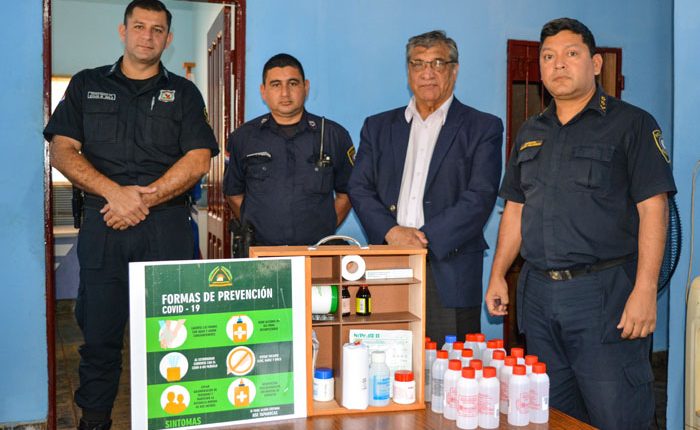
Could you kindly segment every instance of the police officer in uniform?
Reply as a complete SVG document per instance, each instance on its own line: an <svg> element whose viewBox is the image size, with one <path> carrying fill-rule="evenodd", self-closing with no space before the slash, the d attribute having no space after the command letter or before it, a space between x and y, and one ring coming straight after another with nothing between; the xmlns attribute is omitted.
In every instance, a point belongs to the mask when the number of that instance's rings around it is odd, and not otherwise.
<svg viewBox="0 0 700 430"><path fill-rule="evenodd" d="M75 316L84 335L84 343L80 349L80 385L75 394L75 401L83 410L79 429L108 429L111 425L110 416L120 377L123 336L129 310L128 263L134 261L175 260L192 258L194 246L186 195L209 169L210 158L218 152L214 135L207 121L203 99L193 83L166 70L160 62L161 54L172 40L170 13L159 0L134 0L127 7L118 32L125 46L123 56L112 65L81 71L73 77L64 96L43 133L50 142L51 163L86 194L82 224L78 241L78 254L80 265L80 284Z"/></svg>
<svg viewBox="0 0 700 430"><path fill-rule="evenodd" d="M311 114L303 108L309 89L309 82L299 61L291 55L281 53L270 58L264 66L260 93L271 112L244 124L230 135L228 145L230 156L224 179L224 192L236 218L253 227L255 245L309 245L326 236L334 234L336 228L346 217L351 207L347 192L347 184L354 161L354 148L348 132L340 125L328 119Z"/></svg>
<svg viewBox="0 0 700 430"><path fill-rule="evenodd" d="M541 31L540 62L542 81L554 100L544 112L527 120L518 133L499 195L507 201L500 226L498 243L486 298L488 310L493 316L507 313L508 296L505 274L519 251L526 262L520 274L517 296L519 327L526 337L528 351L547 364L551 380L550 405L604 430L648 429L654 413L653 376L649 360L652 333L655 329L657 283L664 250L668 213L668 196L676 191L659 126L649 113L606 94L594 82L602 67L602 57L595 53L595 40L587 27L574 19L562 18L547 23Z"/></svg>

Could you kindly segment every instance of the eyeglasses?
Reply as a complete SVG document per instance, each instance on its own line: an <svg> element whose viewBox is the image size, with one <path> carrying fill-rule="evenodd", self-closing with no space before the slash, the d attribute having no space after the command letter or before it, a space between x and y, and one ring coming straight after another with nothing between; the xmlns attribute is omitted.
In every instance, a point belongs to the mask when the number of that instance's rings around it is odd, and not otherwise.
<svg viewBox="0 0 700 430"><path fill-rule="evenodd" d="M448 61L440 59L435 59L431 61L417 60L409 60L409 65L412 71L416 72L420 72L424 70L429 66L432 69L438 72L445 70L446 66L449 64L457 63L457 61Z"/></svg>

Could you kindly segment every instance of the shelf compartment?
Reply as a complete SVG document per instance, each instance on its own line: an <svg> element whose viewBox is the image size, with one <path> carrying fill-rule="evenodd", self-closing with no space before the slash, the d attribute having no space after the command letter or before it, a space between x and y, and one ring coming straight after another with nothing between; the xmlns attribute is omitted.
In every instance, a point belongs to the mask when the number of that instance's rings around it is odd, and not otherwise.
<svg viewBox="0 0 700 430"><path fill-rule="evenodd" d="M419 317L409 312L395 312L373 313L368 316L363 316L352 314L349 316L343 317L342 324L343 326L348 325L367 325L378 324L401 323L407 323L421 320Z"/></svg>

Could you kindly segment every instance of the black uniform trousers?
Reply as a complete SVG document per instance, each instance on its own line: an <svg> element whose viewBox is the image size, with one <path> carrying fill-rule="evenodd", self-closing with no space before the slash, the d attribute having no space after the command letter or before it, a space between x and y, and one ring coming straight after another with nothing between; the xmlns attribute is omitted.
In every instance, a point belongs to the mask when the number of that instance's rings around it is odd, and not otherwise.
<svg viewBox="0 0 700 430"><path fill-rule="evenodd" d="M555 281L526 263L519 278L517 303L520 329L525 334L528 353L537 355L540 361L546 363L550 381L550 402L551 406L603 430L632 430L649 429L654 411L653 375L649 358L651 343L651 336L642 339L624 340L620 337L621 331L616 328L629 295L633 289L637 260L601 271L580 276L567 281Z"/></svg>
<svg viewBox="0 0 700 430"><path fill-rule="evenodd" d="M481 306L458 308L452 308L444 307L439 296L437 288L432 271L431 263L427 260L426 270L426 336L430 337L432 342L437 342L438 350L445 341L445 335L457 335L457 341L465 341L465 334L480 333Z"/></svg>
<svg viewBox="0 0 700 430"><path fill-rule="evenodd" d="M110 412L116 397L121 372L123 337L129 313L129 293L128 262L191 259L194 251L193 233L189 221L189 209L186 205L152 208L146 219L137 225L122 231L114 230L106 226L99 211L100 204L91 205L86 202L83 223L79 233L78 246L78 256L80 264L80 283L75 315L84 337L84 343L79 350L81 358L79 368L80 385L75 394L75 401L82 409Z"/></svg>

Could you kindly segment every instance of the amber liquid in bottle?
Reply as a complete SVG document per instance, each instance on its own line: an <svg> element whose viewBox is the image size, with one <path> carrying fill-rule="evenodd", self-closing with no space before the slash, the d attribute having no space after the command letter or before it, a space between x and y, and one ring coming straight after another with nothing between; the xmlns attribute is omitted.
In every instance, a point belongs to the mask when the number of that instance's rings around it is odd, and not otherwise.
<svg viewBox="0 0 700 430"><path fill-rule="evenodd" d="M367 286L368 285L362 285L358 290L356 297L356 314L360 316L367 316L371 315L371 294Z"/></svg>

